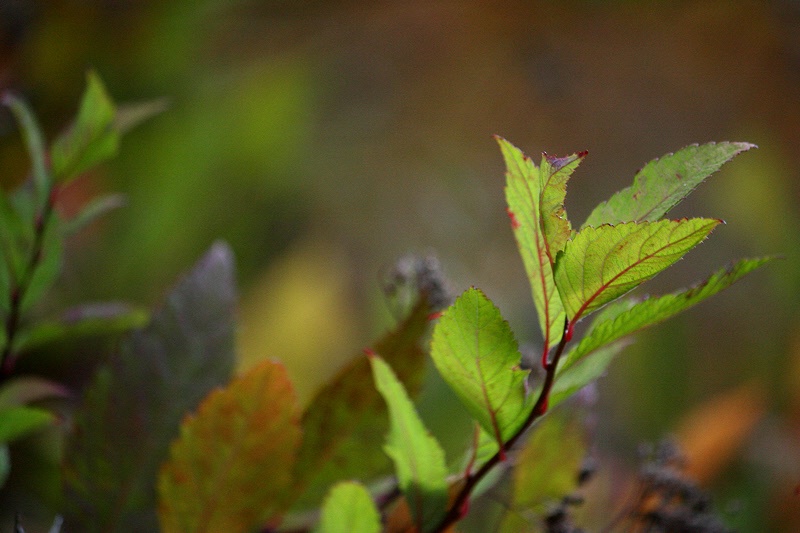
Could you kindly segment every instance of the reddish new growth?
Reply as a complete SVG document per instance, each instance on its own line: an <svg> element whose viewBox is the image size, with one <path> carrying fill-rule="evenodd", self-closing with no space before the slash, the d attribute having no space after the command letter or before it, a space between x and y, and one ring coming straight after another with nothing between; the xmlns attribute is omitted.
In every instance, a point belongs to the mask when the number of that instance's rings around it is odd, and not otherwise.
<svg viewBox="0 0 800 533"><path fill-rule="evenodd" d="M513 211L509 208L506 209L507 214L511 221L512 228L516 230L520 227L520 224Z"/></svg>
<svg viewBox="0 0 800 533"><path fill-rule="evenodd" d="M427 320L430 321L436 320L442 316L443 312L439 311L431 313L427 316Z"/></svg>
<svg viewBox="0 0 800 533"><path fill-rule="evenodd" d="M374 358L377 354L370 348L364 348L363 351L366 356L370 359Z"/></svg>

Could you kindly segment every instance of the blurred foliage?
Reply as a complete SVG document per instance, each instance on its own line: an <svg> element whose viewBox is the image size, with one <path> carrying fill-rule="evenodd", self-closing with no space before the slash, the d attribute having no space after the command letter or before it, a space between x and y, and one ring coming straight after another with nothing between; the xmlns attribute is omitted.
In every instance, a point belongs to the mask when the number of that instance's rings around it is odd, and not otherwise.
<svg viewBox="0 0 800 533"><path fill-rule="evenodd" d="M124 138L120 157L64 189L61 208L74 214L88 197L122 191L128 204L67 243L65 271L48 307L58 309L88 300L117 299L150 306L159 300L172 280L218 237L231 243L241 268L243 367L264 356L284 359L296 384L311 373L303 398L347 357L389 321L378 289L377 275L408 249L435 250L459 289L471 283L485 288L526 343L540 342L522 268L509 230L498 179L501 162L489 135L500 131L524 146L562 154L589 149L580 176L605 176L596 182L577 178L570 186L569 212L578 221L609 191L621 188L637 168L665 150L711 140L749 140L761 146L708 182L676 213L705 212L729 221L702 250L647 286L654 294L697 278L733 256L781 252L785 260L679 319L639 336L598 387L598 449L630 465L638 443L680 428L684 414L747 381L762 387L765 413L748 431L723 474L709 482L724 502L740 502L735 520L745 530L792 531L800 516L794 488L800 481L800 306L800 212L800 3L790 0L596 2L592 1L487 3L474 0L440 3L196 1L174 2L8 0L0 3L0 87L24 93L41 118L49 139L73 116L87 67L94 67L120 102L166 97L168 110ZM0 110L0 179L7 190L23 182L29 165L9 113ZM320 340L309 339L288 354L282 312L330 328L332 341L321 354ZM315 295L290 310L279 305L289 295ZM3 507L28 505L39 496L3 501ZM82 345L69 350L77 362L93 351ZM274 332L259 355L260 332ZM281 275L284 264L305 275ZM48 373L64 372L51 363Z"/></svg>

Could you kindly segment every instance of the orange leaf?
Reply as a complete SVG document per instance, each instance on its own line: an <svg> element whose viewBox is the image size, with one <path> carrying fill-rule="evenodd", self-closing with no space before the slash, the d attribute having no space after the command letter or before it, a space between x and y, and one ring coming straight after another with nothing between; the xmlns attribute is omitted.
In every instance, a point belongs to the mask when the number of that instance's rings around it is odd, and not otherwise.
<svg viewBox="0 0 800 533"><path fill-rule="evenodd" d="M765 410L765 402L762 390L749 384L717 396L694 410L684 418L676 432L678 439L687 458L687 474L701 483L707 482L720 472L731 460Z"/></svg>
<svg viewBox="0 0 800 533"><path fill-rule="evenodd" d="M239 532L249 531L275 518L284 510L292 479L291 474L301 436L296 396L283 366L277 362L264 361L226 387L212 392L201 404L197 413L184 421L179 439L172 443L169 460L161 469L158 485L160 499L159 517L163 531L183 533L213 531Z"/></svg>

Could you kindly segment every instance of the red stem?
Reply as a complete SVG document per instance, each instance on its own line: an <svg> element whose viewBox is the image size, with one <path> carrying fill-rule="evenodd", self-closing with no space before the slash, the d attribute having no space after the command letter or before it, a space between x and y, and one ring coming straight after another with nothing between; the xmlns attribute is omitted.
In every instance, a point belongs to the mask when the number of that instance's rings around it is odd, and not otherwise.
<svg viewBox="0 0 800 533"><path fill-rule="evenodd" d="M552 359L545 366L546 373L540 394L530 414L520 429L501 446L499 451L494 455L475 472L466 476L462 488L453 500L447 513L433 531L438 532L443 532L463 517L465 506L474 487L499 463L505 458L505 450L510 449L536 420L547 412L550 392L554 382L558 363L566 345L571 336L571 326L569 320L565 320L565 333L558 345Z"/></svg>

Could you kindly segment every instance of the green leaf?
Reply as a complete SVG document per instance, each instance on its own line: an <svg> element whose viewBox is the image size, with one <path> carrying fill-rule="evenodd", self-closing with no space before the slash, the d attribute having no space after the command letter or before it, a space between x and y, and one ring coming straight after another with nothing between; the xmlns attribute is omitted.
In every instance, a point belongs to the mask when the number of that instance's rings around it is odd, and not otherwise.
<svg viewBox="0 0 800 533"><path fill-rule="evenodd" d="M294 462L301 437L297 399L284 367L276 362L264 361L224 388L213 391L201 404L196 414L187 418L181 426L180 438L171 444L169 461L161 468L158 483L160 524L164 532L190 533L226 531L232 533L252 531L277 517L286 508Z"/></svg>
<svg viewBox="0 0 800 533"><path fill-rule="evenodd" d="M633 221L638 222L658 220L724 164L740 153L755 147L755 145L742 142L723 142L701 145L692 145L658 159L651 161L636 174L633 185L616 193L606 202L599 204L589 216L583 227Z"/></svg>
<svg viewBox="0 0 800 533"><path fill-rule="evenodd" d="M228 382L234 367L234 316L236 297L232 252L225 244L217 243L176 287L145 329L132 332L122 340L117 351L87 389L82 405L75 414L74 430L67 442L64 474L67 496L69 529L77 531L105 531L158 530L155 509L155 487L158 467L167 456L169 444L177 435L181 420L213 389Z"/></svg>
<svg viewBox="0 0 800 533"><path fill-rule="evenodd" d="M392 473L392 464L381 448L381 437L389 430L385 403L373 385L371 368L366 358L360 355L347 365L324 387L316 394L302 416L303 438L295 471L296 485L295 491L303 493L294 506L297 510L318 507L331 485L337 481L349 479L372 479ZM427 355L420 345L429 329L429 314L432 307L422 298L416 304L408 317L391 332L373 345L373 351L382 354L385 361L391 365L410 395L414 397L421 389Z"/></svg>
<svg viewBox="0 0 800 533"><path fill-rule="evenodd" d="M314 530L315 533L379 533L381 529L380 515L369 493L364 486L357 482L340 482L333 486L326 497L321 512L320 522Z"/></svg>
<svg viewBox="0 0 800 533"><path fill-rule="evenodd" d="M12 204L5 191L0 187L0 316L4 316L10 309L12 287L16 287L17 282L22 276L27 266L28 258L26 254L33 236L32 231L22 220Z"/></svg>
<svg viewBox="0 0 800 533"><path fill-rule="evenodd" d="M169 105L165 98L141 102L120 104L117 109L114 120L114 127L120 134L124 134L134 127L152 117L165 111Z"/></svg>
<svg viewBox="0 0 800 533"><path fill-rule="evenodd" d="M525 381L529 371L520 369L521 356L517 343L509 326L493 303L478 289L472 288L463 293L450 308L444 312L434 329L431 354L438 371L483 429L494 436L500 446L520 428L533 405L532 398L525 398Z"/></svg>
<svg viewBox="0 0 800 533"><path fill-rule="evenodd" d="M578 473L587 453L586 436L579 418L571 411L561 410L552 414L536 426L517 455L511 478L511 492L510 511L504 518L500 531L509 533L530 530L530 515L541 515L552 509L566 496L573 492L577 485Z"/></svg>
<svg viewBox="0 0 800 533"><path fill-rule="evenodd" d="M131 330L144 327L149 322L149 314L146 310L132 307L125 303L110 302L106 303L86 304L81 306L69 309L61 314L57 319L40 321L28 329L22 330L15 340L15 352L30 351L47 345L71 339L109 335L125 333Z"/></svg>
<svg viewBox="0 0 800 533"><path fill-rule="evenodd" d="M596 228L588 227L583 229L568 243L556 266L555 279L569 319L573 323L583 316L624 294L680 259L685 253L698 244L719 224L721 220L696 218L673 221L663 220L655 222L625 223L614 226L604 225Z"/></svg>
<svg viewBox="0 0 800 533"><path fill-rule="evenodd" d="M97 219L109 212L125 205L125 196L118 194L109 194L91 200L81 209L79 213L72 218L64 222L62 231L65 236L73 235Z"/></svg>
<svg viewBox="0 0 800 533"><path fill-rule="evenodd" d="M43 378L32 376L24 376L10 379L0 387L0 410L10 407L24 405L31 402L54 397L66 398L71 395L70 391L64 386L52 381Z"/></svg>
<svg viewBox="0 0 800 533"><path fill-rule="evenodd" d="M44 139L40 126L33 112L23 99L11 93L5 93L2 98L2 103L10 108L22 131L32 163L32 171L37 211L41 210L47 201L52 186L47 161Z"/></svg>
<svg viewBox="0 0 800 533"><path fill-rule="evenodd" d="M53 143L51 153L52 169L57 182L67 182L93 166L116 155L119 143L119 132L114 126L116 111L115 106L98 75L91 70L87 75L87 84L75 122L71 127L57 137Z"/></svg>
<svg viewBox="0 0 800 533"><path fill-rule="evenodd" d="M653 297L640 302L626 301L626 308L622 308L615 316L603 317L599 315L592 328L583 338L564 358L558 369L558 376L564 373L581 360L599 349L647 327L660 323L688 309L728 287L745 275L773 259L773 257L743 259L714 273L704 281L696 286L659 297Z"/></svg>
<svg viewBox="0 0 800 533"><path fill-rule="evenodd" d="M10 442L49 425L56 419L51 412L40 408L25 406L13 406L0 410L0 443Z"/></svg>
<svg viewBox="0 0 800 533"><path fill-rule="evenodd" d="M23 313L33 307L53 284L60 273L63 259L63 237L60 227L60 221L56 213L52 213L44 229L41 251L37 260L27 288L22 296L20 308Z"/></svg>
<svg viewBox="0 0 800 533"><path fill-rule="evenodd" d="M448 474L444 452L439 444L424 426L404 388L388 365L379 356L371 355L369 359L372 367L374 383L389 407L390 429L384 449L394 462L399 485L408 503L415 523L420 531L429 531L437 525L445 513L448 499L446 478Z"/></svg>
<svg viewBox="0 0 800 533"><path fill-rule="evenodd" d="M3 444L4 445L0 445L0 489L4 486L9 474L11 465L10 462L10 455L9 450L7 445Z"/></svg>
<svg viewBox="0 0 800 533"><path fill-rule="evenodd" d="M563 334L564 310L553 279L553 264L557 254L563 247L571 232L570 225L563 208L563 204L566 193L566 182L585 154L579 154L560 159L544 155L540 169L517 148L502 138L497 137L507 168L505 193L512 227L530 284L546 349L559 342Z"/></svg>

